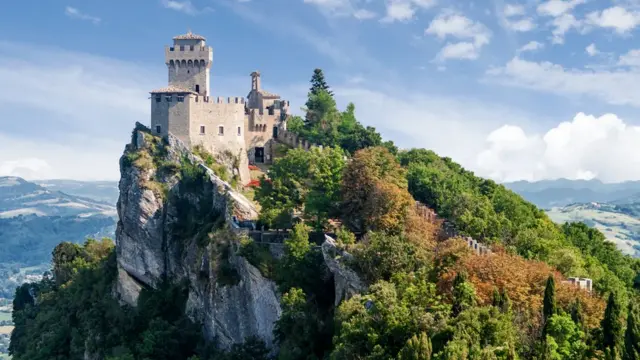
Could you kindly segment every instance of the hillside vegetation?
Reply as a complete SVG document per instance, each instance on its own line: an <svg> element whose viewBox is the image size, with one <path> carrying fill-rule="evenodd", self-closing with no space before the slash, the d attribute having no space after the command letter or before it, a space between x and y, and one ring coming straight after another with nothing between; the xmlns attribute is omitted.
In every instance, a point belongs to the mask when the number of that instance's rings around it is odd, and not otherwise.
<svg viewBox="0 0 640 360"><path fill-rule="evenodd" d="M292 228L281 259L273 258L267 249L244 238L236 250L279 286L282 312L274 330L278 350L270 353L259 339L252 338L223 353L202 342L198 324L194 324L184 315L184 284L165 283L155 290L146 289L135 310L118 306L107 293L115 274L113 252L108 242L89 242L83 247L62 243L54 252L54 273L39 284L20 287L16 294L11 350L15 360L62 359L83 359L86 350L102 359L266 359L272 356L282 360L345 359L404 359L639 359L640 313L636 306L640 261L624 255L598 231L578 222L557 226L544 212L501 185L475 176L451 160L422 149L398 150L390 143L385 143L372 127L366 128L356 121L352 103L342 112L337 110L330 90L319 69L313 75L305 118L292 118L289 129L327 147L322 150L292 149L275 161L254 197L261 207L260 221L269 228ZM334 277L328 278L324 253L308 241L311 229L334 232L341 255L334 259L355 272L367 288L349 297L334 293ZM461 238L444 238L439 230L442 221L425 219L416 205L416 199L452 223L461 235L470 236L492 247L492 255L476 255ZM593 294L562 283L568 276L587 276L594 280ZM334 303L335 295L344 297L338 305ZM38 302L30 295L35 291Z"/></svg>

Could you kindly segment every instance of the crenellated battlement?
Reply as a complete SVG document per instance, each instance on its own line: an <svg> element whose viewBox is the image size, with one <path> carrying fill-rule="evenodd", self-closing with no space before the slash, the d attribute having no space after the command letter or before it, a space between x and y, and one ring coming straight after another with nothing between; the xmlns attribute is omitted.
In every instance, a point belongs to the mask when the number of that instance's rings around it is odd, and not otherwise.
<svg viewBox="0 0 640 360"><path fill-rule="evenodd" d="M166 46L165 49L165 62L168 64L170 60L178 60L199 59L197 60L203 59L208 61L212 61L213 55L213 51L211 47L207 46L198 47L190 46L181 46L177 47L171 46Z"/></svg>

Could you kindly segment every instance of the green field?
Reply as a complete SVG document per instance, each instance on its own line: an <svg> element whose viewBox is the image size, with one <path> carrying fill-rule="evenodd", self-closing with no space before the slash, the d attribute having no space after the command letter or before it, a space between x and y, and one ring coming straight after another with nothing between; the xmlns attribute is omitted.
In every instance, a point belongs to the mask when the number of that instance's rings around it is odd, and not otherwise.
<svg viewBox="0 0 640 360"><path fill-rule="evenodd" d="M561 208L554 208L546 212L554 222L559 223L578 221L582 222L601 231L610 241L614 242L619 250L626 254L632 255L636 254L635 246L640 246L640 219L635 218L626 214L612 211L607 208L599 208L598 206L590 204L581 204L577 205L572 205Z"/></svg>
<svg viewBox="0 0 640 360"><path fill-rule="evenodd" d="M11 313L7 312L0 312L0 321L8 321L12 320L12 316Z"/></svg>

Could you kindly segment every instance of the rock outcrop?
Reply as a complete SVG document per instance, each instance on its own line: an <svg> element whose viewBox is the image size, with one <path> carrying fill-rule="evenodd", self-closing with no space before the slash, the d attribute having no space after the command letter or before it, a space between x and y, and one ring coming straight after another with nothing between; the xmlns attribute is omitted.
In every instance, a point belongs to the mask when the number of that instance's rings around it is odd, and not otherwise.
<svg viewBox="0 0 640 360"><path fill-rule="evenodd" d="M366 288L365 284L362 282L357 273L345 265L342 261L351 259L351 255L345 251L338 248L334 239L325 235L325 240L321 246L322 253L326 266L333 275L335 290L335 300L334 305L338 306L342 300L347 300L356 294L363 292Z"/></svg>
<svg viewBox="0 0 640 360"><path fill-rule="evenodd" d="M240 343L248 336L257 335L270 346L273 341L273 327L281 312L275 283L263 277L258 269L236 254L237 246L233 224L238 221L257 219L257 212L252 203L221 179L172 134L166 140L155 137L138 124L121 160L120 196L117 206L119 220L116 232L116 249L118 269L118 279L113 290L120 301L135 306L141 289L146 286L154 287L165 280L175 283L188 283L189 289L186 312L195 321L203 324L206 338L217 340L219 346L227 348L234 343Z"/></svg>

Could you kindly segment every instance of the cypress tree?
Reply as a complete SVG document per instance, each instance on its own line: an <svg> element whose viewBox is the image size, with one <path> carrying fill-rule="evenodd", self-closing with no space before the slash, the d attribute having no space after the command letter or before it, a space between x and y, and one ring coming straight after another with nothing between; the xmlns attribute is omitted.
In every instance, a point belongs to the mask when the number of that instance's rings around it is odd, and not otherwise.
<svg viewBox="0 0 640 360"><path fill-rule="evenodd" d="M582 310L582 306L580 300L577 298L573 303L571 309L571 317L574 323L581 329L583 329L584 320Z"/></svg>
<svg viewBox="0 0 640 360"><path fill-rule="evenodd" d="M500 306L501 310L503 313L507 313L511 312L511 302L506 290L507 289L502 288L501 298L501 302Z"/></svg>
<svg viewBox="0 0 640 360"><path fill-rule="evenodd" d="M413 337L409 339L405 345L400 351L398 355L398 360L430 360L432 353L432 344L430 339L423 331L419 336L413 335Z"/></svg>
<svg viewBox="0 0 640 360"><path fill-rule="evenodd" d="M555 287L555 281L554 276L550 275L547 281L544 296L543 308L543 312L544 322L546 323L550 317L556 313L557 309L556 310Z"/></svg>
<svg viewBox="0 0 640 360"><path fill-rule="evenodd" d="M605 352L605 356L609 359L617 359L618 357L620 347L622 331L622 324L620 320L621 312L621 308L612 291L608 299L604 317L601 323L603 334L603 348Z"/></svg>
<svg viewBox="0 0 640 360"><path fill-rule="evenodd" d="M625 346L624 353L624 360L640 360L640 320L638 310L634 305L632 299L629 304L627 319L627 327L625 332L624 345Z"/></svg>
<svg viewBox="0 0 640 360"><path fill-rule="evenodd" d="M459 272L454 279L452 293L453 297L453 301L452 308L453 316L457 316L459 314L464 310L475 305L476 300L475 297L475 290L471 284L467 280L467 274L464 272Z"/></svg>
<svg viewBox="0 0 640 360"><path fill-rule="evenodd" d="M495 288L493 289L492 300L492 306L499 308L501 308L502 299L501 298L501 294L499 293L497 288Z"/></svg>

